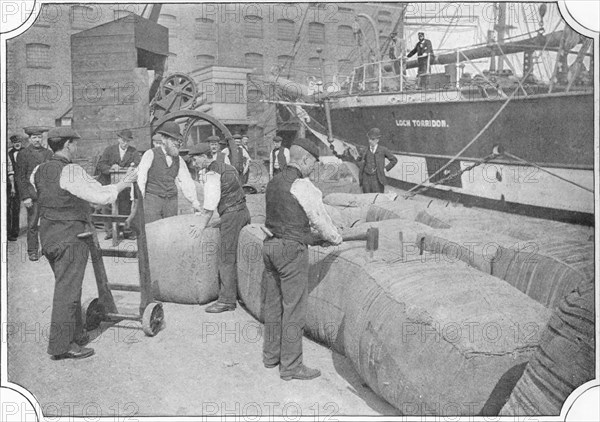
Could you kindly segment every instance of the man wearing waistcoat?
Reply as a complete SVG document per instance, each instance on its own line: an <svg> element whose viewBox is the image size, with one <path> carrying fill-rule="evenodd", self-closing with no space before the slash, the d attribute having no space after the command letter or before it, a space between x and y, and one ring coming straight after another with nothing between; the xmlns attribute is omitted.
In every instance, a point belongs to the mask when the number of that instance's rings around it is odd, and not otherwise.
<svg viewBox="0 0 600 422"><path fill-rule="evenodd" d="M219 299L205 310L209 313L216 313L232 311L236 308L237 296L237 250L240 230L246 225L250 223L250 216L246 203L245 195L236 169L231 165L213 160L209 144L199 144L191 149L189 153L193 158L195 166L201 170L206 169L204 177L204 202L198 223L192 227L191 233L193 237L198 237L207 225L216 209L219 214L221 222L220 227L220 246L218 263L219 283Z"/></svg>
<svg viewBox="0 0 600 422"><path fill-rule="evenodd" d="M107 147L103 152L96 166L96 174L99 174L98 181L103 185L107 185L111 183L111 171L116 171L120 169L138 165L141 159L140 154L135 147L129 145L133 139L133 135L130 129L124 129L117 133L118 143ZM131 211L131 191L128 187L120 193L117 200L117 206L120 215L128 215ZM105 223L105 230L106 234L105 239L110 239L112 236L109 223ZM110 207L106 206L103 210L105 214L110 214ZM126 234L126 237L131 237L131 234Z"/></svg>
<svg viewBox="0 0 600 422"><path fill-rule="evenodd" d="M193 208L198 211L201 209L197 198L196 187L185 162L179 155L179 150L183 142L178 123L172 122L165 122L157 131L161 136L162 144L145 152L139 164L138 184L144 200L145 223L147 224L157 220L177 215L178 211L177 186L180 187L186 199L191 203Z"/></svg>
<svg viewBox="0 0 600 422"><path fill-rule="evenodd" d="M275 175L282 171L290 160L290 153L288 148L282 147L282 138L279 136L275 136L273 139L273 149L270 155L269 166L269 170L270 180Z"/></svg>
<svg viewBox="0 0 600 422"><path fill-rule="evenodd" d="M246 175L248 174L251 158L246 150L242 146L241 141L243 137L239 134L234 134L233 137L234 143L227 148L223 148L222 152L225 156L224 162L233 166L238 172L238 174L243 185L247 179Z"/></svg>
<svg viewBox="0 0 600 422"><path fill-rule="evenodd" d="M7 182L7 237L9 241L16 241L19 235L20 229L20 207L21 203L20 199L18 186L16 178L17 168L17 160L24 141L26 141L25 137L20 135L11 135L10 139L12 146L8 151L8 170L7 174L8 178Z"/></svg>
<svg viewBox="0 0 600 422"><path fill-rule="evenodd" d="M42 145L42 141L43 133L48 131L48 128L40 127L27 127L23 129L29 137L30 145L19 154L17 162L16 174L16 178L21 199L27 211L27 250L30 261L37 261L39 258L39 239L38 235L39 213L36 191L30 181L30 177L33 171L36 167L49 159L53 154L49 149Z"/></svg>
<svg viewBox="0 0 600 422"><path fill-rule="evenodd" d="M217 162L221 163L225 163L226 160L229 161L226 154L223 151L226 144L225 140L222 142L220 138L216 135L212 135L207 138L207 142L209 143L210 151L212 156Z"/></svg>
<svg viewBox="0 0 600 422"><path fill-rule="evenodd" d="M323 204L321 191L313 185L309 178L319 158L318 147L308 139L300 138L295 141L290 150L290 162L268 182L266 193L266 212L265 231L269 236L263 242L263 260L266 268L263 274L264 302L264 320L265 326L263 350L263 363L267 369L279 366L280 377L287 381L293 379L308 380L320 376L320 371L303 365L302 337L305 324L308 289L308 245L339 245L343 239L333 224Z"/></svg>
<svg viewBox="0 0 600 422"><path fill-rule="evenodd" d="M94 349L83 347L90 339L84 331L81 310L81 298L82 284L89 255L89 250L86 242L76 236L92 229L89 224L91 209L90 203L107 204L115 201L119 193L135 180L137 175L134 169L124 177L123 181L113 185L102 186L80 166L71 162L76 155L78 134L69 127L59 127L50 130L48 134L48 144L55 153L50 159L34 169L30 178L33 187L36 191L40 218L40 226L39 231L43 255L47 258L55 277L55 284L50 326L48 352L54 360L71 358L76 359L85 358L94 354Z"/></svg>
<svg viewBox="0 0 600 422"><path fill-rule="evenodd" d="M385 146L378 145L381 134L379 128L372 128L368 133L369 145L367 150L363 155L362 160L359 165L359 182L364 193L384 193L384 187L387 182L385 171L390 171L397 163L397 159ZM389 161L386 167L385 163L386 157Z"/></svg>

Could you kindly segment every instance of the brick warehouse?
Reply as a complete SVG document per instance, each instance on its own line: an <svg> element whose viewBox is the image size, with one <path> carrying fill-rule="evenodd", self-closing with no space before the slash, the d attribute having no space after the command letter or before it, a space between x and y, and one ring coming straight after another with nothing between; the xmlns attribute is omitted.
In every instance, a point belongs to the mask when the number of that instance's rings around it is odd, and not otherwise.
<svg viewBox="0 0 600 422"><path fill-rule="evenodd" d="M169 29L169 51L165 75L177 72L191 75L208 66L248 68L250 82L240 90L227 91L224 103L247 103L246 118L227 125L234 130L247 130L252 138L260 141L273 135L276 125L283 126L291 133L299 126L292 121L282 122L273 105L251 100L262 98L261 83L265 75L273 74L286 65L280 75L306 85L308 77L321 78L321 69L317 49L322 48L323 72L326 82L343 79L360 60L354 38L352 25L357 13L364 13L373 17L377 24L381 41L385 40L398 17L399 9L390 4L342 3L226 3L222 4L163 4L158 22ZM133 14L140 15L144 13L145 4L52 4L43 6L35 23L22 35L7 42L7 125L9 132L20 132L24 125L70 125L72 120L72 97L74 88L71 76L71 35ZM89 157L103 149L110 140L103 140L81 154ZM259 142L257 148L260 155L268 150L268 143ZM294 61L291 56L297 35L300 39ZM89 92L89 101L94 102L96 93ZM117 95L128 94L117 89Z"/></svg>

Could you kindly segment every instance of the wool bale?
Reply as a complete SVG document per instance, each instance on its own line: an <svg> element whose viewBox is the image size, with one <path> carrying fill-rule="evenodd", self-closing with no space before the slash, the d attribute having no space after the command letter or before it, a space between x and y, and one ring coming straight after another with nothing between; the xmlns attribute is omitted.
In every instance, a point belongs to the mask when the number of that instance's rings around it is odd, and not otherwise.
<svg viewBox="0 0 600 422"><path fill-rule="evenodd" d="M359 207L377 203L393 201L397 196L397 194L392 192L386 193L353 194L343 193L330 193L323 198L323 202L329 205L341 207Z"/></svg>
<svg viewBox="0 0 600 422"><path fill-rule="evenodd" d="M347 356L358 373L374 392L406 414L428 412L440 415L453 405L453 414L477 415L494 397L505 374L527 361L538 343L536 336L519 336L515 323L544 327L549 317L549 311L503 281L475 270L461 262L440 262L427 252L420 256L401 258L399 254L385 249L377 250L372 261L366 251L364 242L345 242L336 248L309 248L309 276L306 335ZM239 294L251 314L262 321L264 288L262 283L263 265L261 255L264 234L256 224L242 229L238 251ZM407 408L407 404L418 404L419 409Z"/></svg>
<svg viewBox="0 0 600 422"><path fill-rule="evenodd" d="M588 281L581 284L564 298L554 311L546 329L542 332L539 348L529 362L522 376L517 383L509 399L500 412L501 416L535 416L540 415L559 416L563 405L570 393L586 382L595 378L595 293L594 282Z"/></svg>
<svg viewBox="0 0 600 422"><path fill-rule="evenodd" d="M219 230L215 228L206 228L200 237L194 238L189 234L190 226L197 223L198 217L192 214L186 214L158 220L146 225L146 230L153 292L156 299L162 301L189 304L203 304L215 300L218 296L218 284L217 261L220 244Z"/></svg>

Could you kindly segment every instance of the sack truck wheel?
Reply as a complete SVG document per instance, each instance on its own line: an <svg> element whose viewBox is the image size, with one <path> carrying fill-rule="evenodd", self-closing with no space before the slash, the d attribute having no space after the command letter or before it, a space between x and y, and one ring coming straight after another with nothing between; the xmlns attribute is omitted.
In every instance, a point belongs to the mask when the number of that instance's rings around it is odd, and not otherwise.
<svg viewBox="0 0 600 422"><path fill-rule="evenodd" d="M164 313L163 308L161 303L152 302L145 308L142 319L142 327L145 334L150 337L155 336L159 332L163 322L164 318Z"/></svg>
<svg viewBox="0 0 600 422"><path fill-rule="evenodd" d="M82 306L82 315L84 326L88 331L94 330L99 327L101 322L106 319L104 307L100 304L98 298L94 298L92 299L88 299Z"/></svg>

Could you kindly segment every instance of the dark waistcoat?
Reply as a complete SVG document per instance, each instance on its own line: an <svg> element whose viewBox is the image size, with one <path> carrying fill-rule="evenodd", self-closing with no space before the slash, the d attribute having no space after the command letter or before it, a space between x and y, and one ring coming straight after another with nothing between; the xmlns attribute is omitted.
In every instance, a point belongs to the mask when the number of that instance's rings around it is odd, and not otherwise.
<svg viewBox="0 0 600 422"><path fill-rule="evenodd" d="M173 161L170 167L167 166L166 156L161 147L152 148L154 155L153 161L149 170L148 173L146 188L146 192L153 194L162 198L171 198L177 196L177 187L175 183L175 179L178 175L180 163L179 157L172 157Z"/></svg>
<svg viewBox="0 0 600 422"><path fill-rule="evenodd" d="M217 161L213 161L208 168L208 171L213 171L221 175L221 197L217 209L219 215L223 215L225 213L239 210L245 207L245 195L240 182L237 171L233 166Z"/></svg>

